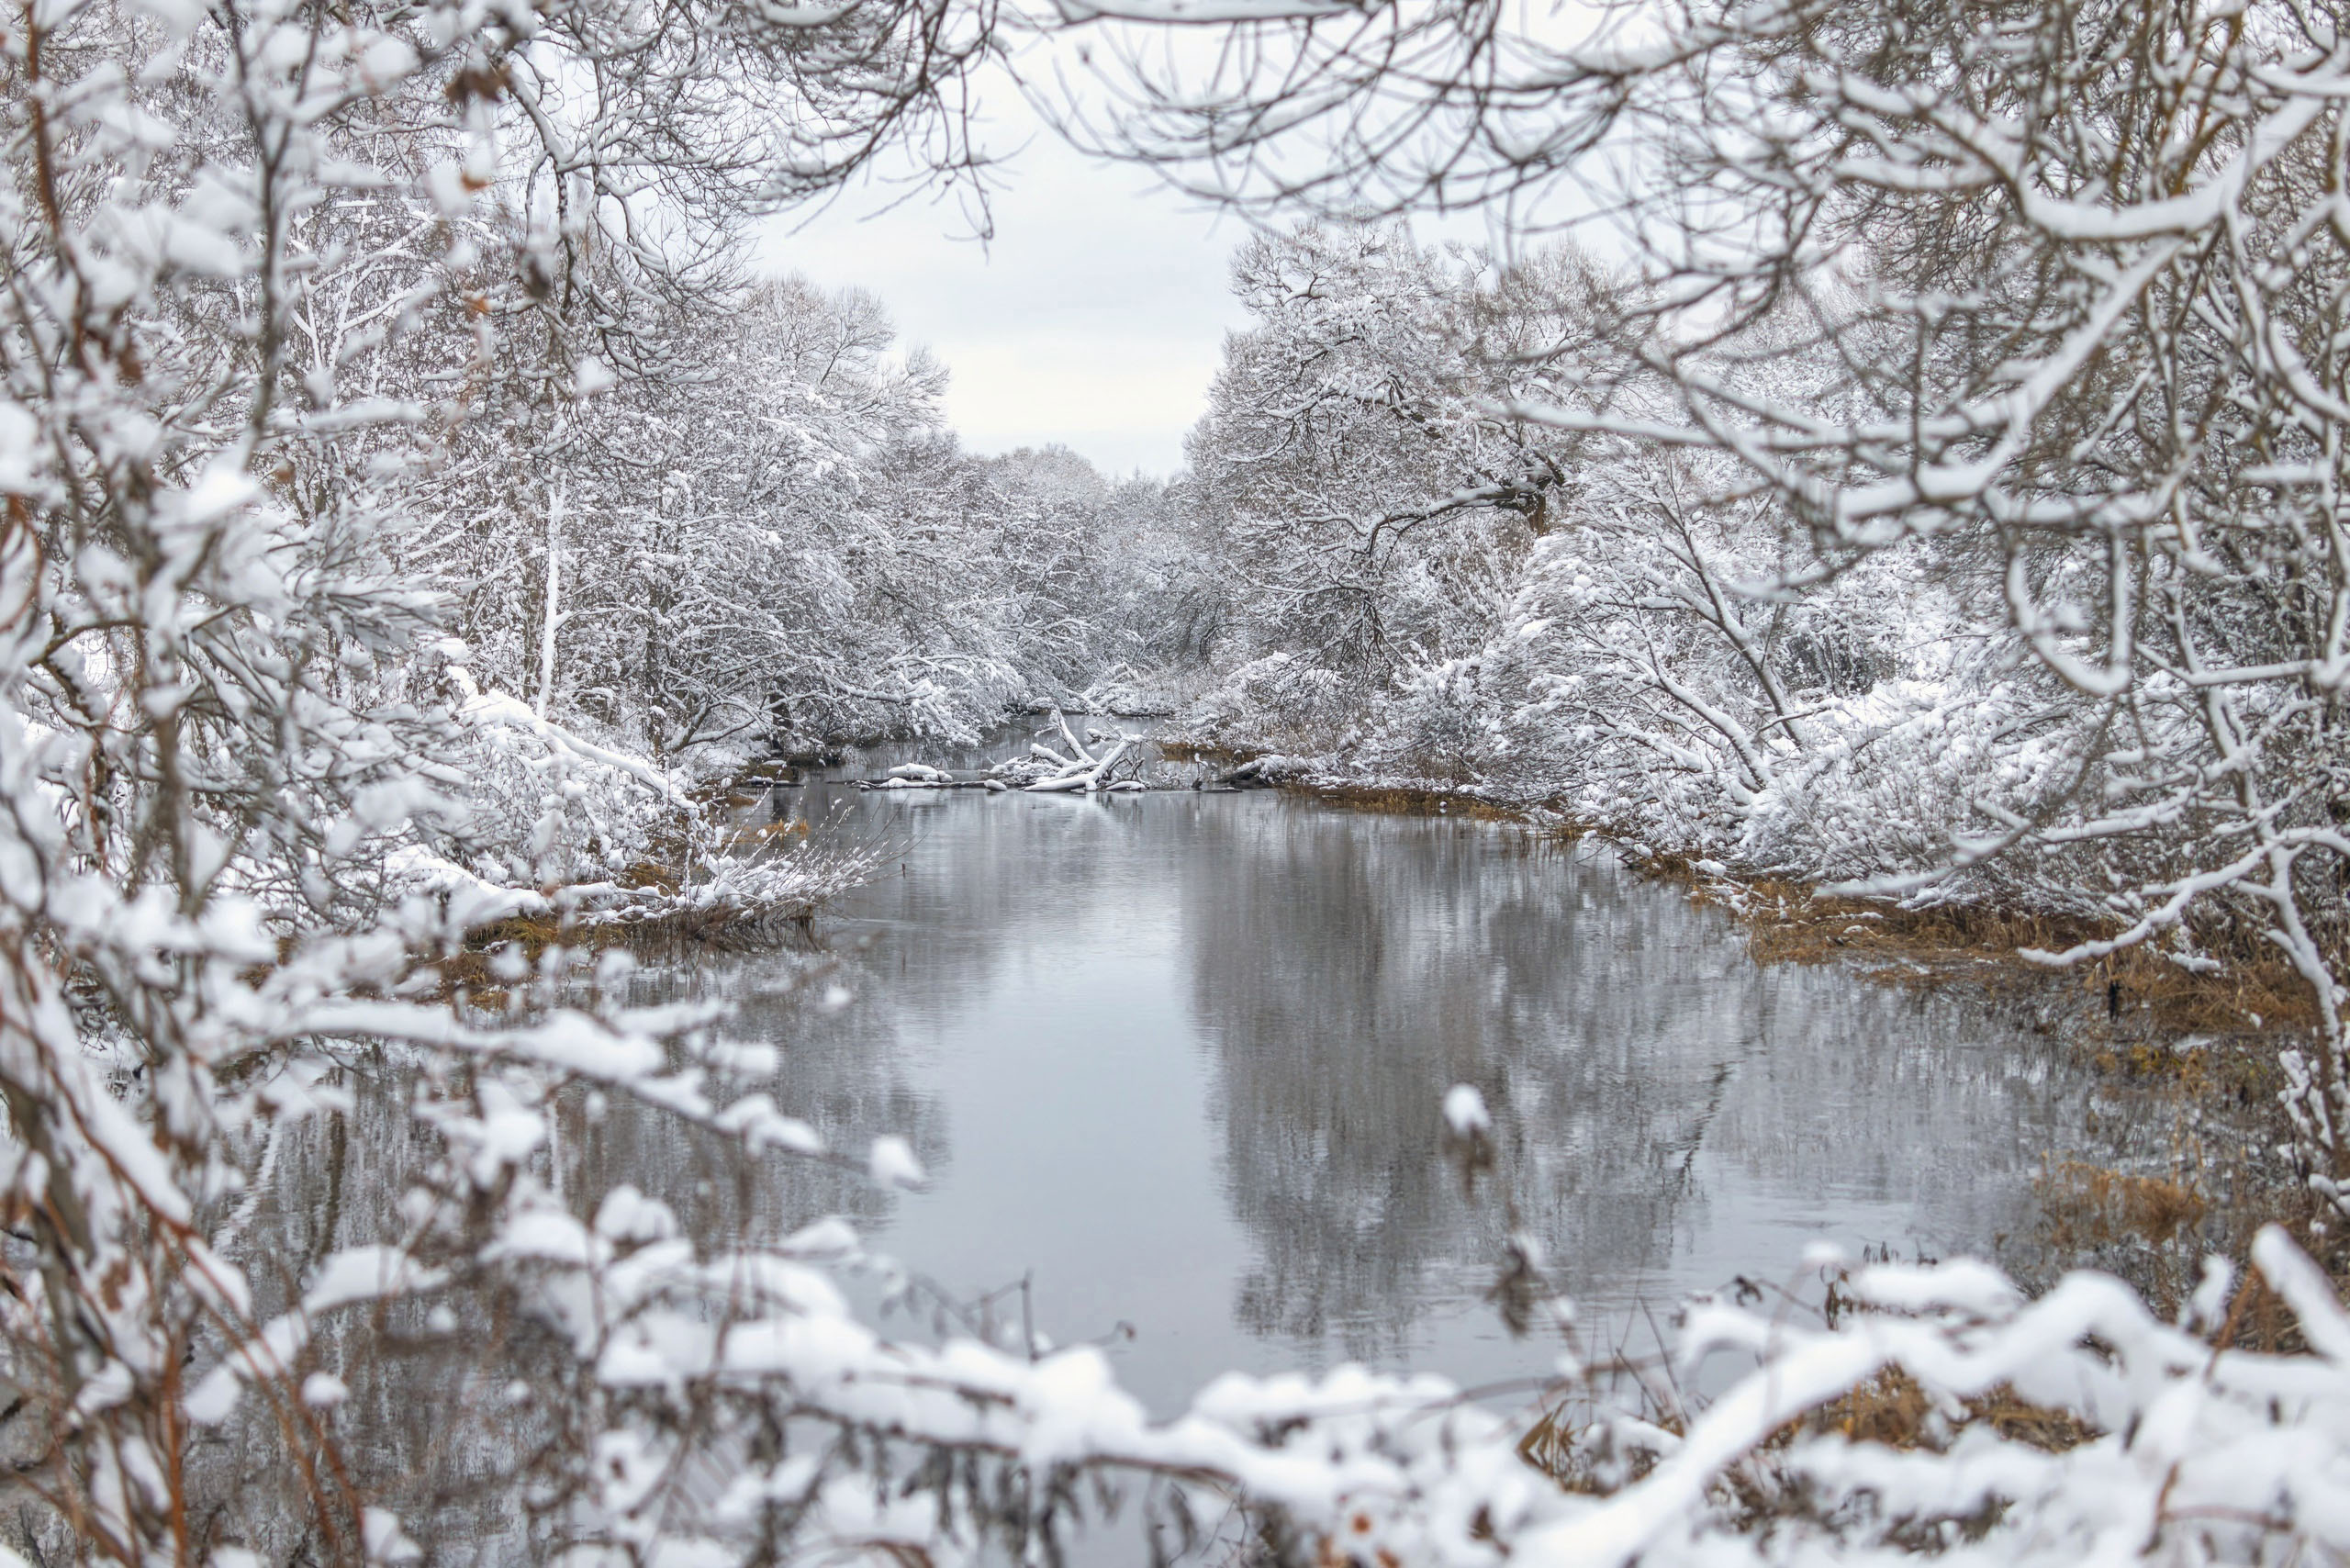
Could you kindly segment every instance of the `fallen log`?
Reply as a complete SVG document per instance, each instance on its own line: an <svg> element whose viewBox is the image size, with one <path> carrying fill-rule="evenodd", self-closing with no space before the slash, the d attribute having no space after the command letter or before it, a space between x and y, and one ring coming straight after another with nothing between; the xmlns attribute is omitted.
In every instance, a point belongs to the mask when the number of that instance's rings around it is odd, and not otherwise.
<svg viewBox="0 0 2350 1568"><path fill-rule="evenodd" d="M1024 756L1001 761L979 778L958 778L943 768L916 762L890 767L882 777L853 780L859 790L978 789L994 792L1022 791L1046 793L1139 792L1155 787L1131 775L1148 737L1120 732L1107 734L1090 726L1082 740L1057 708L1052 713L1061 748L1033 738ZM1131 769L1124 779L1115 775L1121 766ZM1113 743L1100 750L1104 740Z"/></svg>
<svg viewBox="0 0 2350 1568"><path fill-rule="evenodd" d="M1213 782L1216 786L1237 790L1274 788L1308 771L1306 765L1298 758L1280 754L1268 754L1244 762Z"/></svg>
<svg viewBox="0 0 2350 1568"><path fill-rule="evenodd" d="M1108 782L1110 772L1127 754L1136 737L1122 737L1117 745L1097 760L1080 751L1081 764L1057 777L1030 783L1025 788L1032 792L1052 792L1080 790L1093 792Z"/></svg>

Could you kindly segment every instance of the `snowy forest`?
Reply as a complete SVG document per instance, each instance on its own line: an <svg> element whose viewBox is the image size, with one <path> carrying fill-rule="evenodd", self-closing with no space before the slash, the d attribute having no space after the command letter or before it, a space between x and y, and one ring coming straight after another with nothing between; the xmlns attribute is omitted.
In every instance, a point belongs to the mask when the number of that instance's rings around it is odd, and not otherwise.
<svg viewBox="0 0 2350 1568"><path fill-rule="evenodd" d="M2327 1562L2350 1548L2350 7L2288 0L1611 0L1552 11L1474 0L21 0L6 16L0 436L0 1563L1152 1563L1539 1564ZM744 803L882 746L890 799L962 788L972 812L1266 786L1438 801L1606 852L1712 909L1823 908L1839 923L1943 922L2100 1009L2175 981L2244 1063L2193 1128L2266 1182L2258 1219L2169 1282L2084 1267L2020 1283L1993 1261L1809 1251L1780 1260L1825 1293L1721 1286L1663 1314L1652 1356L1592 1329L1523 1202L1518 1114L1465 1069L1389 1114L1426 1174L1382 1210L1483 1249L1482 1317L1543 1348L1506 1395L1393 1367L1233 1371L1148 1412L1110 1350L899 1271L861 1230L934 1185L922 1126L839 1134L843 1090L689 984L699 951L792 947L794 1031L853 1026L847 958L822 947L823 911L907 867L921 836ZM1021 94L1079 147L1248 219L1229 283L1242 309L1176 475L1109 476L1067 448L970 452L941 412L950 368L897 334L887 300L767 265L754 236L886 167L984 197L980 92ZM1222 1084L1230 1138L1291 1160L1231 1185L1261 1209L1343 1164L1352 1103L1309 1128L1272 1109L1350 1080L1345 1059ZM1195 1007L1231 1036L1308 1032L1315 993L1250 978L1276 944L1229 918ZM621 1122L664 1126L711 1177L679 1197L579 1150ZM1274 1267L1250 1276L1251 1323L1319 1321L1328 1304ZM1565 907L1517 893L1513 965L1568 953ZM1326 917L1400 952L1410 914L1362 894ZM1498 213L1482 247L1424 220ZM1013 755L947 766L1016 729Z"/></svg>

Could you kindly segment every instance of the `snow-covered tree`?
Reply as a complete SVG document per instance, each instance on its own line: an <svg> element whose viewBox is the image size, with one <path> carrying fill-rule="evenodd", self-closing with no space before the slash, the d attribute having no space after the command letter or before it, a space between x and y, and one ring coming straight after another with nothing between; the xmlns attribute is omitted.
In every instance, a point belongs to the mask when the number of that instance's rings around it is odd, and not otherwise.
<svg viewBox="0 0 2350 1568"><path fill-rule="evenodd" d="M1230 339L1206 415L1191 437L1187 500L1197 543L1225 571L1229 607L1215 629L1222 662L1248 665L1247 702L1278 714L1294 745L1327 745L1348 733L1394 682L1474 652L1505 602L1513 573L1532 537L1548 528L1561 470L1495 406L1517 390L1505 344L1527 325L1498 308L1482 256L1420 248L1402 229L1329 225L1249 241L1234 263L1234 286L1257 324Z"/></svg>

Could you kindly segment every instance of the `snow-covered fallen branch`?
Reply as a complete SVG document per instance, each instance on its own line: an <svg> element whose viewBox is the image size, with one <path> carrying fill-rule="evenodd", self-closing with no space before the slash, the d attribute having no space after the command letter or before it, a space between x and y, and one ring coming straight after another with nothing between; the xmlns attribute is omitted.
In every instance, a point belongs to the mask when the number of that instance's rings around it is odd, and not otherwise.
<svg viewBox="0 0 2350 1568"><path fill-rule="evenodd" d="M959 778L946 769L922 764L902 764L889 768L881 778L856 780L856 787L862 790L966 790L989 788L989 780L982 778Z"/></svg>
<svg viewBox="0 0 2350 1568"><path fill-rule="evenodd" d="M998 764L990 775L1014 788L1033 792L1098 792L1110 790L1143 790L1148 787L1136 778L1117 778L1116 771L1123 764L1131 767L1140 765L1139 748L1147 744L1146 737L1121 731L1106 737L1097 731L1081 740L1058 708L1051 714L1066 751L1058 750L1039 741L1032 743L1028 756Z"/></svg>

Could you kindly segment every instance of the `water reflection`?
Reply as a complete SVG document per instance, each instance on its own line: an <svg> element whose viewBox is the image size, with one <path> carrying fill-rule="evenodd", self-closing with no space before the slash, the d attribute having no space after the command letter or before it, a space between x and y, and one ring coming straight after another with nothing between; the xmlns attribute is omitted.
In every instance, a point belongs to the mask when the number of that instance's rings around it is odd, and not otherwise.
<svg viewBox="0 0 2350 1568"><path fill-rule="evenodd" d="M772 1156L756 1161L638 1104L566 1097L544 1170L581 1215L621 1182L662 1199L701 1238L775 1239L826 1215L848 1215L878 1247L965 1294L1028 1280L1042 1327L1061 1338L1111 1336L1127 1383L1158 1410L1176 1409L1215 1372L1366 1360L1482 1382L1542 1372L1550 1350L1510 1338L1483 1297L1510 1230L1528 1233L1601 1331L1741 1274L1784 1280L1812 1237L1936 1254L1985 1249L2032 1225L2031 1178L2045 1158L2145 1141L2105 1103L2088 1142L2093 1079L1976 998L1870 984L1841 969L1753 966L1728 921L1592 852L1561 849L1493 824L1353 813L1284 796L1174 793L1113 799L852 791L820 782L782 795L782 805L901 846L893 872L845 904L806 952L652 955L634 984L636 1000L725 999L735 1036L777 1050L776 1100L848 1151L884 1132L907 1137L934 1179L928 1192L890 1196L839 1168ZM400 1229L396 1204L430 1151L406 1107L416 1089L399 1062L365 1057L351 1066L352 1110L287 1133L245 1226L268 1311L326 1251ZM348 1430L368 1432L387 1474L456 1471L495 1498L511 1448L442 1450L456 1432L513 1431L498 1358L434 1361L433 1334L406 1326L418 1367L351 1383ZM1495 1114L1500 1169L1472 1202L1438 1153L1439 1103L1453 1082L1476 1084Z"/></svg>
<svg viewBox="0 0 2350 1568"><path fill-rule="evenodd" d="M1549 1352L1511 1341L1481 1298L1513 1224L1540 1241L1559 1277L1593 1313L1622 1315L1746 1274L1785 1279L1813 1237L1930 1253L1985 1249L2031 1223L2031 1179L2046 1155L2081 1149L2092 1085L2041 1038L1967 997L1901 991L1836 969L1753 966L1728 921L1592 852L1568 852L1492 824L1353 813L1288 797L1180 793L1102 801L954 794L846 797L859 831L902 831L911 842L898 874L856 897L829 925L857 1001L827 1017L798 1002L745 1010L742 1027L784 1047L786 1102L851 1138L909 1131L938 1182L867 1218L880 1245L959 1289L1031 1277L1048 1324L1069 1336L1133 1327L1119 1352L1129 1382L1157 1406L1173 1407L1216 1371L1365 1359L1480 1380L1540 1370ZM1438 1154L1438 1103L1449 1083L1476 1083L1496 1114L1505 1191L1470 1201ZM753 991L767 958L705 964L695 984Z"/></svg>
<svg viewBox="0 0 2350 1568"><path fill-rule="evenodd" d="M2052 1075L2048 1047L1962 1000L1858 982L1843 970L1751 965L1725 919L1629 876L1607 857L1537 849L1515 835L1466 823L1366 817L1283 802L1207 815L1182 889L1191 1002L1212 1061L1227 1200L1250 1234L1252 1258L1236 1287L1235 1322L1305 1351L1402 1361L1458 1352L1418 1323L1473 1300L1497 1257L1505 1204L1470 1202L1435 1155L1441 1093L1453 1081L1477 1084L1495 1114L1516 1221L1542 1243L1555 1273L1587 1307L1628 1308L1757 1272L1782 1278L1815 1235L1931 1251L1982 1248L2030 1222L2030 1180L2045 1151L2076 1144L2090 1084Z"/></svg>
<svg viewBox="0 0 2350 1568"><path fill-rule="evenodd" d="M562 1100L543 1171L581 1216L621 1183L664 1200L706 1241L774 1240L825 1215L848 1215L878 1247L962 1294L1027 1281L1042 1327L1062 1338L1109 1335L1127 1384L1159 1411L1175 1410L1216 1372L1366 1360L1483 1383L1543 1373L1551 1350L1510 1338L1483 1296L1511 1230L1530 1236L1603 1338L1624 1332L1641 1309L1745 1275L1784 1280L1813 1237L1917 1252L1981 1251L2033 1226L2032 1176L2051 1155L2103 1159L2154 1141L2057 1047L1970 994L1874 985L1838 969L1753 966L1729 921L1592 853L1484 823L1352 813L1290 797L1179 792L1114 799L858 791L822 779L778 795L777 807L900 846L893 867L790 952L647 954L633 1000L723 999L733 1036L777 1052L774 1098L846 1151L884 1132L907 1137L934 1179L925 1193L889 1195L839 1167L771 1156L755 1161L641 1104L574 1092ZM437 1517L411 1520L453 1561L522 1561L541 1434L563 1402L532 1395L566 1365L529 1318L435 1323L406 1303L381 1323L325 1325L320 1357L352 1389L338 1423L367 1483L436 1499ZM411 1062L360 1052L343 1075L349 1110L282 1128L256 1149L236 1249L252 1265L264 1316L284 1307L305 1271L335 1248L400 1232L399 1200L431 1155ZM299 1549L299 1509L273 1506L270 1441L210 1446L221 1494L250 1500L252 1543L286 1561ZM1476 1084L1495 1114L1499 1168L1472 1199L1438 1152L1440 1098L1454 1082Z"/></svg>

